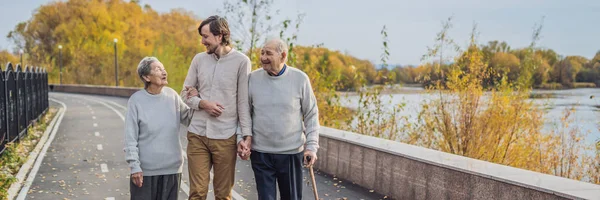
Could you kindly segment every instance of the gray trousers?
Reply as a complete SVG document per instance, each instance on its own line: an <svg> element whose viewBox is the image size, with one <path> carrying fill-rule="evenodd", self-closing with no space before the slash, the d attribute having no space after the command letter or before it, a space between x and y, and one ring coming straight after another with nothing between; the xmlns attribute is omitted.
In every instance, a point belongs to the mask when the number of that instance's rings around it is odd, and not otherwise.
<svg viewBox="0 0 600 200"><path fill-rule="evenodd" d="M130 178L130 188L131 200L177 200L180 186L181 176L181 172L176 174L165 175L149 176L143 176L143 182L142 187L137 187Z"/></svg>

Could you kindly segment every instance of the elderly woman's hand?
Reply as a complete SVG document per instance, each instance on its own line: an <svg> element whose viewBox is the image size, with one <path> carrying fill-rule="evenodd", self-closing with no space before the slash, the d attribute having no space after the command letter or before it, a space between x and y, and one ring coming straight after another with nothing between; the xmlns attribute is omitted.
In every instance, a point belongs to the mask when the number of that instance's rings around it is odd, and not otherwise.
<svg viewBox="0 0 600 200"><path fill-rule="evenodd" d="M136 172L138 173L133 173L131 176L131 178L134 184L139 187L142 187L143 183L143 172Z"/></svg>
<svg viewBox="0 0 600 200"><path fill-rule="evenodd" d="M198 90L194 87L188 86L186 86L187 96L188 99L195 96L198 96L199 94Z"/></svg>

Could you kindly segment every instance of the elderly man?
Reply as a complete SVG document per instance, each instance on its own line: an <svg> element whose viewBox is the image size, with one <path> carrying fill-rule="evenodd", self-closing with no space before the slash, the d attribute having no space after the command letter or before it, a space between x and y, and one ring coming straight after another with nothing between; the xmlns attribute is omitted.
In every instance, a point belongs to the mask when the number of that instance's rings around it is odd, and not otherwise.
<svg viewBox="0 0 600 200"><path fill-rule="evenodd" d="M251 70L251 63L248 57L229 46L230 42L230 31L226 20L218 16L212 16L202 21L198 28L199 33L202 37L202 43L206 48L206 52L197 54L193 59L189 68L187 76L184 82L185 91L191 98L184 99L188 105L195 110L187 135L188 143L187 153L190 184L189 199L206 199L210 180L210 169L214 170L214 177L213 181L215 200L231 199L231 192L234 185L236 157L239 148L241 153L251 153L249 148L251 137L251 121L248 100L248 76Z"/></svg>
<svg viewBox="0 0 600 200"><path fill-rule="evenodd" d="M253 136L250 157L258 192L258 200L275 200L277 191L275 187L278 183L281 199L292 200L302 199L302 163L312 166L317 159L319 132L318 107L309 78L305 73L291 66L286 65L288 50L285 42L280 39L271 39L262 48L260 57L262 68L251 72L249 80L249 99L251 111Z"/></svg>

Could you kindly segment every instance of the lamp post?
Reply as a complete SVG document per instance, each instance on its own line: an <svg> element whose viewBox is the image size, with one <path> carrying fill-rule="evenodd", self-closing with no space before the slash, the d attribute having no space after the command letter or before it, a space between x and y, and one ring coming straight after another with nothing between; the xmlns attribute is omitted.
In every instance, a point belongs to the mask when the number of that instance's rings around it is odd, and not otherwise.
<svg viewBox="0 0 600 200"><path fill-rule="evenodd" d="M23 61L23 55L24 51L21 49L19 51L20 57L20 61L22 68L24 64Z"/></svg>
<svg viewBox="0 0 600 200"><path fill-rule="evenodd" d="M59 84L62 85L62 57L61 59L62 55L62 45L60 45L58 46L59 50L59 68L60 70L59 75L60 79L59 80Z"/></svg>
<svg viewBox="0 0 600 200"><path fill-rule="evenodd" d="M115 83L117 87L119 86L118 79L118 70L117 53L117 45L118 39L116 38L114 38L114 52L115 68Z"/></svg>

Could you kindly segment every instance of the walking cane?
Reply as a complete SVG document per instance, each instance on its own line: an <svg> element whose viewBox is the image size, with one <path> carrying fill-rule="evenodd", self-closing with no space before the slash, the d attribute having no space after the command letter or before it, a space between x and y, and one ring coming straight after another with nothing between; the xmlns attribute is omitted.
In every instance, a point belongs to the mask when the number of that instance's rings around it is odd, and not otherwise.
<svg viewBox="0 0 600 200"><path fill-rule="evenodd" d="M318 193L316 185L315 176L314 178L314 173L312 165L310 167L309 165L309 170L311 178L311 182L313 187L314 197L315 195L315 200L319 200ZM308 163L309 161L310 163L311 158L309 155L307 158Z"/></svg>

